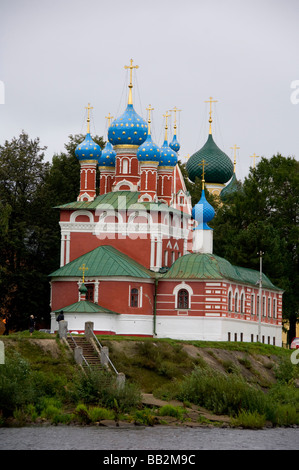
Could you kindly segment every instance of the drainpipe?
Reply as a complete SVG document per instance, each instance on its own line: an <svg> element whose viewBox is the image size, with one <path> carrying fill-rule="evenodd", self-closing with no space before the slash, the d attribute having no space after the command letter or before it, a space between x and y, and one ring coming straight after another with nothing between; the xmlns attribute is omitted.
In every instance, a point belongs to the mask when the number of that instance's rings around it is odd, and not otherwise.
<svg viewBox="0 0 299 470"><path fill-rule="evenodd" d="M153 327L153 332L154 338L157 335L156 330L156 310L157 298L157 294L158 280L159 279L155 278L155 284L154 301L154 315L153 322L154 320Z"/></svg>

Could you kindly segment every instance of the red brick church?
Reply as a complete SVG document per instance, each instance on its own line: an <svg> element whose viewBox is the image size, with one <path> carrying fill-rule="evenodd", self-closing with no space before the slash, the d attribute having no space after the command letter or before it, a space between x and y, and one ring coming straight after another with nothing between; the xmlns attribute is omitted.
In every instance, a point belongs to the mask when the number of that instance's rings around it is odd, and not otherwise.
<svg viewBox="0 0 299 470"><path fill-rule="evenodd" d="M206 145L189 158L187 168L190 180L198 176L202 181L202 197L193 209L178 163L179 145L175 118L172 139L170 143L167 112L165 116L165 135L163 144L159 146L153 141L151 133L151 105L148 109L147 122L135 112L132 97L132 71L134 67L131 60L128 103L124 113L108 124L108 143L103 150L94 142L90 134L88 105L87 133L85 139L75 150L81 167L80 190L76 201L60 206L61 250L60 268L51 274L51 332L58 330L56 319L62 309L70 331L82 333L86 321L93 321L95 333L114 335L129 335L194 340L263 342L280 346L282 330L282 293L263 273L261 281L259 272L235 266L213 253L213 230L207 225L214 216L214 210L205 197L205 187L225 189L235 180L234 167L228 156L218 148L212 137L210 116L210 131ZM95 180L97 167L100 171L100 181ZM207 171L201 161L208 162Z"/></svg>

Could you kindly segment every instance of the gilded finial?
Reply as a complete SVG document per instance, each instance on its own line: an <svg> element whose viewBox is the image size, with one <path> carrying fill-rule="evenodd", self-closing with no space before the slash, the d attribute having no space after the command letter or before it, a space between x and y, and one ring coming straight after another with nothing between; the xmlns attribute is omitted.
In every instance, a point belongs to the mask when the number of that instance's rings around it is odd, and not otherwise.
<svg viewBox="0 0 299 470"><path fill-rule="evenodd" d="M174 112L174 135L176 135L177 124L176 113L182 111L176 107L173 108L175 109L170 110L170 112Z"/></svg>
<svg viewBox="0 0 299 470"><path fill-rule="evenodd" d="M111 116L109 112L108 114L109 115L105 117L108 121L108 126L109 128L111 124L111 120L112 120L114 116Z"/></svg>
<svg viewBox="0 0 299 470"><path fill-rule="evenodd" d="M212 125L211 127L212 123L212 103L214 103L218 102L217 100L213 100L213 99L211 96L208 101L205 101L205 103L210 103L209 120L210 127L209 128L209 134L212 134Z"/></svg>
<svg viewBox="0 0 299 470"><path fill-rule="evenodd" d="M169 115L167 111L165 115L162 116L165 117L165 141L167 141L167 135L168 125L168 121L167 121L170 116L170 113Z"/></svg>
<svg viewBox="0 0 299 470"><path fill-rule="evenodd" d="M232 147L230 148L234 150L234 172L235 174L236 164L236 150L241 148L239 146L238 148L236 144Z"/></svg>
<svg viewBox="0 0 299 470"><path fill-rule="evenodd" d="M83 264L82 267L79 267L79 270L82 270L82 281L84 285L85 277L85 271L88 270L88 267L85 266L85 264Z"/></svg>
<svg viewBox="0 0 299 470"><path fill-rule="evenodd" d="M151 107L151 106L150 104L148 108L146 108L148 112L148 135L152 134L151 133L151 111L152 111L155 109Z"/></svg>
<svg viewBox="0 0 299 470"><path fill-rule="evenodd" d="M208 165L205 160L202 160L200 164L198 166L202 165L202 189L204 189L205 183L204 175L204 171L205 165Z"/></svg>
<svg viewBox="0 0 299 470"><path fill-rule="evenodd" d="M253 168L255 168L255 159L257 158L261 158L254 153L251 157L250 155L250 158L253 158Z"/></svg>
<svg viewBox="0 0 299 470"><path fill-rule="evenodd" d="M88 103L88 107L86 107L84 108L88 110L87 126L87 132L89 135L90 131L90 110L94 108L90 106L90 103Z"/></svg>
<svg viewBox="0 0 299 470"><path fill-rule="evenodd" d="M130 76L129 93L128 104L133 104L132 93L133 84L132 83L132 72L134 68L137 69L140 67L138 65L134 66L133 65L133 59L130 60L130 65L128 66L124 66L125 69L129 69L130 71Z"/></svg>

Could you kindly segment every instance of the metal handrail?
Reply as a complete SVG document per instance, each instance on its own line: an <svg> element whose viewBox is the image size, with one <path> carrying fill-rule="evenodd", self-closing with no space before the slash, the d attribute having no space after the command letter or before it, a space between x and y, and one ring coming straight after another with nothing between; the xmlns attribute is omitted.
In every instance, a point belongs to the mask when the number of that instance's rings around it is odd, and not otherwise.
<svg viewBox="0 0 299 470"><path fill-rule="evenodd" d="M75 347L79 347L78 346L73 336L69 330L67 330L67 331L75 345ZM86 365L87 366L90 368L90 366L84 355L81 352L80 354Z"/></svg>
<svg viewBox="0 0 299 470"><path fill-rule="evenodd" d="M103 347L94 333L93 330L91 330L93 337L99 346L101 351L102 352L104 353L109 363L112 367L116 374L118 375L118 372L112 362L103 349Z"/></svg>

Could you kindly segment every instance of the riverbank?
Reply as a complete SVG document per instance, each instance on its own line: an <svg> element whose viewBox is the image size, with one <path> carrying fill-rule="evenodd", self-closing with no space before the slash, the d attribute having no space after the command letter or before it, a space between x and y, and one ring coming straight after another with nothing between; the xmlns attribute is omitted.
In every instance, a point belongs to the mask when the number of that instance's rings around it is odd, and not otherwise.
<svg viewBox="0 0 299 470"><path fill-rule="evenodd" d="M2 426L45 426L50 424L110 427L170 426L190 428L203 427L238 427L254 429L277 426L299 426L299 413L298 368L290 362L290 351L267 345L240 343L218 343L190 342L144 338L122 338L100 337L101 343L109 348L109 355L118 371L126 374L126 383L123 390L118 389L113 381L107 382L107 375L95 374L84 375L77 366L70 351L53 335L48 335L37 332L32 337L26 332L1 338L5 346L5 360L0 378L0 408L2 412L0 422Z"/></svg>

